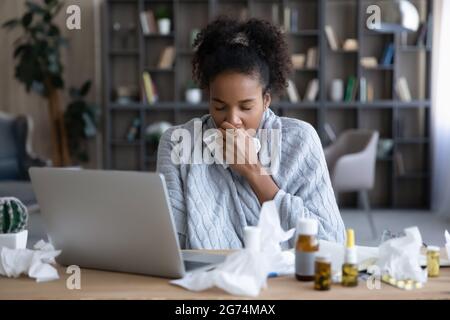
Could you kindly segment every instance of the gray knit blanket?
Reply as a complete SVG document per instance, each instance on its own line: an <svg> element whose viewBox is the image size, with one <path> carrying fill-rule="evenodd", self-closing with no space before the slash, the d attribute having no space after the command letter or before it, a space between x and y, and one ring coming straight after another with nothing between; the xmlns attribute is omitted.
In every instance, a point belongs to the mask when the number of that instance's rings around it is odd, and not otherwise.
<svg viewBox="0 0 450 320"><path fill-rule="evenodd" d="M158 148L157 171L164 175L170 198L172 213L178 234L181 247L187 249L231 249L243 247L244 227L257 225L261 206L255 194L244 177L233 171L231 167L224 168L222 164L192 163L193 157L181 159L173 156L180 153L181 144L179 136L180 130L191 135L189 147L192 155L199 146L206 147L197 131L200 127L203 132L216 126L211 116L207 114L199 118L193 119L182 125L173 127L164 132ZM314 128L309 124L297 119L276 116L269 108L264 113L257 132L262 146L258 156L262 164L270 170L272 178L280 189L273 199L279 212L281 224L285 230L295 228L299 217L307 217L317 219L319 223L318 238L343 243L345 228L338 209L332 188L320 140ZM294 238L281 245L284 249L294 245ZM277 129L278 134L270 135L270 129Z"/></svg>

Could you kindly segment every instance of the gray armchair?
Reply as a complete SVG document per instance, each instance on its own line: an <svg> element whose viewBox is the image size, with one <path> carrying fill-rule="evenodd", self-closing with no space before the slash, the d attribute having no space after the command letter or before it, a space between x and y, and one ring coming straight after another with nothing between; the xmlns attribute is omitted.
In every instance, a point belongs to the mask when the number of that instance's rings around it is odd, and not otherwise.
<svg viewBox="0 0 450 320"><path fill-rule="evenodd" d="M31 166L46 166L47 162L36 157L31 150L32 124L31 118L22 115L18 116L14 116L0 112L0 197L12 196L18 198L26 205L31 208L36 205L36 200L31 185L29 181L28 170Z"/></svg>
<svg viewBox="0 0 450 320"><path fill-rule="evenodd" d="M377 131L351 129L344 132L329 146L324 151L326 160L330 173L331 180L336 197L342 192L358 192L362 204L368 216L373 238L377 234L370 208L368 193L374 186L376 157L379 134Z"/></svg>

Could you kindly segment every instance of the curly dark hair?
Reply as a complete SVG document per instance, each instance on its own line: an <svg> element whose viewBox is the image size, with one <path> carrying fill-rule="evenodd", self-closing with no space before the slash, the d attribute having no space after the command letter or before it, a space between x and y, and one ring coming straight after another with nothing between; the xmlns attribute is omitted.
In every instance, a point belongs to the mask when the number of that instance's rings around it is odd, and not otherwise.
<svg viewBox="0 0 450 320"><path fill-rule="evenodd" d="M287 79L292 70L292 64L286 40L281 30L270 22L260 19L252 18L246 21L240 21L224 16L220 16L199 32L194 41L195 53L192 60L192 76L202 89L208 88L211 81L219 74L225 71L234 71L248 75L258 76L263 88L263 93L269 92L279 95L287 86Z"/></svg>

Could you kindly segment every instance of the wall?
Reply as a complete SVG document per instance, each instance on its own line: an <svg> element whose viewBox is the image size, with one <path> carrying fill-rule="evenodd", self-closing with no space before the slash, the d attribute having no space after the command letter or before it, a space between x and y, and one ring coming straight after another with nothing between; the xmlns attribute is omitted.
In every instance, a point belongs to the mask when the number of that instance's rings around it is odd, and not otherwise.
<svg viewBox="0 0 450 320"><path fill-rule="evenodd" d="M65 68L64 75L67 90L70 86L80 86L86 79L91 79L94 84L88 98L101 106L101 85L100 52L101 47L100 32L100 0L66 0L63 8L57 18L58 23L64 36L68 38L70 44L68 49L64 49L63 59ZM0 111L15 114L28 114L34 119L33 149L40 156L50 158L51 154L50 133L46 100L33 93L27 93L24 88L14 77L15 62L13 58L13 43L20 34L20 30L8 31L0 28L0 42L2 46L0 53ZM25 0L1 0L0 5L0 25L12 18L21 16L25 10ZM66 25L66 7L72 4L80 5L81 11L81 30L67 30ZM101 166L101 136L90 143L90 150L91 160L87 167L94 167ZM68 99L66 92L62 98L63 105L67 105Z"/></svg>

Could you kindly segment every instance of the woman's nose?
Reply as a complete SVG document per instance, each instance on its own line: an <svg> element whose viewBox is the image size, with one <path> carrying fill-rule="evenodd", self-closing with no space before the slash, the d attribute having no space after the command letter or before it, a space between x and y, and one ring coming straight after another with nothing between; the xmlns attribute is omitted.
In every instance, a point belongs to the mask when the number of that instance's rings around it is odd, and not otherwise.
<svg viewBox="0 0 450 320"><path fill-rule="evenodd" d="M226 121L233 125L234 126L238 128L240 128L242 124L242 122L239 116L238 112L234 111L235 110L230 110L227 114Z"/></svg>

